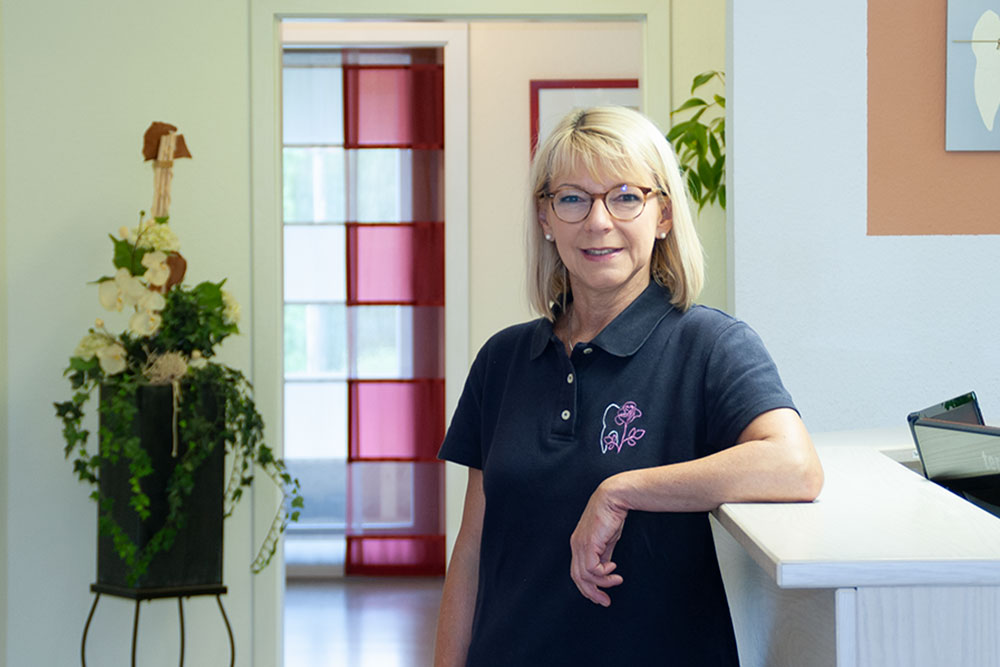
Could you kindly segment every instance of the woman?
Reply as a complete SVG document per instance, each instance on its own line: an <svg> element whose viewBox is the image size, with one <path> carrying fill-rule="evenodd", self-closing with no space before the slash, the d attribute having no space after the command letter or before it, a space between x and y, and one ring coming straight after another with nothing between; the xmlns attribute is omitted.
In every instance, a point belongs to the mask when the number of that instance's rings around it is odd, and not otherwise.
<svg viewBox="0 0 1000 667"><path fill-rule="evenodd" d="M738 665L735 641L706 513L724 502L814 500L822 484L822 471L808 435L760 339L748 326L718 311L693 305L702 283L702 255L674 155L662 133L639 112L609 106L575 112L563 120L537 152L532 169L533 199L529 235L531 301L543 318L503 330L485 344L474 363L439 456L470 467L463 517L444 588L437 634L436 665Z"/></svg>

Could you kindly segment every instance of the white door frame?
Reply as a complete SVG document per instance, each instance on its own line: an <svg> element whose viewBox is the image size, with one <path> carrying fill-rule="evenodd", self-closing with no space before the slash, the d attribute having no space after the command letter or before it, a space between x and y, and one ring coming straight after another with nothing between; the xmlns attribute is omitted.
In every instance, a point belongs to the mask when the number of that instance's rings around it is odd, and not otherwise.
<svg viewBox="0 0 1000 667"><path fill-rule="evenodd" d="M464 22L409 23L405 22L369 23L329 21L280 21L274 14L251 16L251 69L252 315L253 339L252 373L257 403L268 426L268 438L279 455L283 450L282 388L283 376L283 332L281 167L281 53L283 44L311 44L331 47L360 45L443 47L444 53L445 97L445 271L446 403L449 416L458 402L468 363L469 328L468 135L468 24ZM275 565L253 578L253 664L280 665L284 657L280 629L283 604L284 564L277 557ZM277 497L272 494L254 492L253 536L265 536ZM460 502L465 483L454 474L446 474L447 500Z"/></svg>

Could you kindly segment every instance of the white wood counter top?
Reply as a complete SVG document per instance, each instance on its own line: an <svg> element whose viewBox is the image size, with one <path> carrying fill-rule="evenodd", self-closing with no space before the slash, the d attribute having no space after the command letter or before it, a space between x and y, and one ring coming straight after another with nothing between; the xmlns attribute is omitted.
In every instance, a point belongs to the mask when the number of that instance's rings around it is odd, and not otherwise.
<svg viewBox="0 0 1000 667"><path fill-rule="evenodd" d="M814 436L825 473L825 486L815 503L725 504L713 513L717 520L781 588L840 588L901 585L1000 586L1000 519L929 481L882 453L885 449L913 449L908 430L864 431Z"/></svg>

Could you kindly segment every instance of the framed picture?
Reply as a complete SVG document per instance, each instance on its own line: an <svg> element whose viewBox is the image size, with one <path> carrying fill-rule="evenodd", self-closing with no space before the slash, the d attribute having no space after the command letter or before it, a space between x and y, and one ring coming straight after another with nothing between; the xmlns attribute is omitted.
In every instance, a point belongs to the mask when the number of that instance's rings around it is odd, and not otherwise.
<svg viewBox="0 0 1000 667"><path fill-rule="evenodd" d="M947 23L946 118L945 142L947 151L995 151L1000 150L1000 55L1000 6L995 0L948 0Z"/></svg>
<svg viewBox="0 0 1000 667"><path fill-rule="evenodd" d="M532 156L537 145L546 138L551 130L560 119L573 109L602 105L620 105L640 110L640 99L638 79L604 79L600 80L530 80L530 148Z"/></svg>

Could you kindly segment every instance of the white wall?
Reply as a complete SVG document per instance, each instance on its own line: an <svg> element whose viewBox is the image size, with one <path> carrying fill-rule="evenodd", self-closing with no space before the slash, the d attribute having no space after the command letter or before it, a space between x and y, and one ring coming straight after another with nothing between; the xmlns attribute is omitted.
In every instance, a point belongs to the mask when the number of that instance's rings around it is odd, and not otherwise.
<svg viewBox="0 0 1000 667"><path fill-rule="evenodd" d="M470 256L475 258L470 269L470 352L473 356L489 336L507 326L533 318L526 298L525 210L529 163L529 82L534 79L604 79L639 78L642 74L642 25L638 23L567 23L475 22L470 25L470 229Z"/></svg>
<svg viewBox="0 0 1000 667"><path fill-rule="evenodd" d="M676 107L692 96L690 88L693 78L706 70L726 70L726 0L673 0L671 4L671 81L672 107ZM695 224L706 253L706 283L698 302L727 310L727 290L726 213L717 203L699 211L694 207ZM717 92L712 86L701 87L695 94L703 95L707 92ZM680 121L690 117L691 112L683 112L674 119Z"/></svg>
<svg viewBox="0 0 1000 667"><path fill-rule="evenodd" d="M96 509L62 455L63 442L52 404L70 396L62 372L77 342L102 312L92 281L111 269L109 233L136 222L139 209L149 209L152 192L151 167L140 160L141 136L151 120L176 123L185 136L195 159L176 162L171 215L189 265L189 281L229 278L227 285L244 305L250 302L247 5L245 0L157 2L149 0L84 3L26 0L5 0L3 8L3 196L5 286L0 312L6 311L6 373L0 365L0 385L7 388L5 430L9 441L2 469L7 478L8 501L2 504L8 530L1 549L6 553L6 666L78 665L80 635L92 599L88 589L95 576ZM231 591L224 599L235 628L240 665L249 665L252 639L249 503L226 525L225 580ZM105 596L96 612L88 644L89 664L127 665L133 604ZM188 664L227 664L228 644L214 599L201 597L186 604ZM168 601L142 605L139 664L177 665L177 606ZM225 360L242 369L249 367L248 335L227 344Z"/></svg>
<svg viewBox="0 0 1000 667"><path fill-rule="evenodd" d="M1000 422L1000 363L997 259L1000 243L996 236L866 237L866 78L866 2L803 3L786 0L762 0L752 3L730 2L729 156L732 181L730 197L732 307L762 334L811 430L824 430L903 425L907 413L974 388L979 394L987 421Z"/></svg>
<svg viewBox="0 0 1000 667"><path fill-rule="evenodd" d="M7 479L9 467L7 455L8 447L8 399L7 392L8 382L7 359L8 352L7 339L7 261L5 194L5 177L6 165L4 106L0 103L0 508L5 508L10 505L7 493ZM8 547L7 534L7 512L0 510L0 663L6 664L5 656L7 643L7 551ZM2 102L4 93L3 79L4 65L4 35L3 4L0 0L0 102Z"/></svg>

